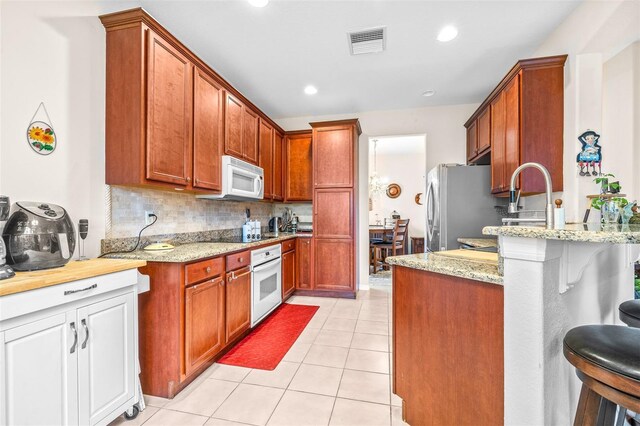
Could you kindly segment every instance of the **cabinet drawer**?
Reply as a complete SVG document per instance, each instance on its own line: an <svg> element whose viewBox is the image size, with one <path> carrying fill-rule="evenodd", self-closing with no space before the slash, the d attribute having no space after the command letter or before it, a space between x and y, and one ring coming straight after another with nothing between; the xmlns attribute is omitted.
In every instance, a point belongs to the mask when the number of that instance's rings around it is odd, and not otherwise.
<svg viewBox="0 0 640 426"><path fill-rule="evenodd" d="M295 249L296 247L296 241L295 239L292 239L282 242L282 253L284 253Z"/></svg>
<svg viewBox="0 0 640 426"><path fill-rule="evenodd" d="M226 256L226 270L229 271L235 270L249 265L251 260L250 250L247 250L242 252L237 253Z"/></svg>
<svg viewBox="0 0 640 426"><path fill-rule="evenodd" d="M188 286L215 276L220 275L224 272L224 259L220 257L186 265L185 268L185 285Z"/></svg>

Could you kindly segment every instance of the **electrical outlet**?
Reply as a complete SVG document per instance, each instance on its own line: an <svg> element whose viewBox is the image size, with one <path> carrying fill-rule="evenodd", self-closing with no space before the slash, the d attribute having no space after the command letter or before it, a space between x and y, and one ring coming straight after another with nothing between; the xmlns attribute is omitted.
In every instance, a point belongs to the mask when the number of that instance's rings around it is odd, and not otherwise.
<svg viewBox="0 0 640 426"><path fill-rule="evenodd" d="M148 225L152 223L154 219L154 215L153 211L145 211L145 216L144 214L145 220L145 225Z"/></svg>

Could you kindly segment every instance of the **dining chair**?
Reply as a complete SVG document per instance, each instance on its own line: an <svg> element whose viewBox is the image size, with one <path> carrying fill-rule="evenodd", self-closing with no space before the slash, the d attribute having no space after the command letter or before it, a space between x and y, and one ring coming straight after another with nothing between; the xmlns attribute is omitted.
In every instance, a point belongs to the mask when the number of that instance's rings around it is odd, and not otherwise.
<svg viewBox="0 0 640 426"><path fill-rule="evenodd" d="M407 241L409 219L396 219L391 238L389 241L384 241L370 244L370 249L372 250L373 264L373 273L376 275L379 263L382 268L390 268L385 262L386 257L390 254L394 257L399 251L404 254Z"/></svg>

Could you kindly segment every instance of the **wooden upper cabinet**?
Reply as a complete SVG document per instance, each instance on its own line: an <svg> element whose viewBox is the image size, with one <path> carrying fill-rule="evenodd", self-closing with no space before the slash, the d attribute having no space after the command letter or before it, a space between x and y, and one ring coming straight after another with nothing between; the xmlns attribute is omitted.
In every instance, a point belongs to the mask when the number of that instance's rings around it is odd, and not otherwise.
<svg viewBox="0 0 640 426"><path fill-rule="evenodd" d="M278 131L274 130L273 141L273 200L278 201L284 201L284 184L283 180L284 176L283 167L283 152L284 136Z"/></svg>
<svg viewBox="0 0 640 426"><path fill-rule="evenodd" d="M357 141L354 140L354 132L352 126L337 125L313 129L313 160L314 188L347 187L353 187L354 183L354 160L356 153Z"/></svg>
<svg viewBox="0 0 640 426"><path fill-rule="evenodd" d="M274 164L273 139L273 128L266 122L260 119L259 130L259 166L264 170L264 178L263 182L264 186L264 200L271 200L273 197L273 168Z"/></svg>
<svg viewBox="0 0 640 426"><path fill-rule="evenodd" d="M222 349L225 343L225 323L224 319L225 305L225 290L223 277L218 277L212 280L185 288L185 375L188 376Z"/></svg>
<svg viewBox="0 0 640 426"><path fill-rule="evenodd" d="M479 163L486 158L486 153L491 152L492 180L492 193L501 196L507 196L509 188L511 176L517 167L528 162L540 163L548 169L552 179L554 193L563 190L564 66L567 55L537 58L519 61L502 80L466 123L468 147L475 146L475 156L471 155L473 150L469 149L469 163ZM542 174L534 170L526 170L518 177L517 186L525 196L545 192L545 186Z"/></svg>
<svg viewBox="0 0 640 426"><path fill-rule="evenodd" d="M192 104L192 65L186 57L164 40L153 32L149 30L148 62L147 111L148 109L146 160L146 179L187 186L191 179L191 126Z"/></svg>
<svg viewBox="0 0 640 426"><path fill-rule="evenodd" d="M477 121L473 121L467 129L467 157L470 162L475 158L478 152L477 146L478 140L478 136Z"/></svg>
<svg viewBox="0 0 640 426"><path fill-rule="evenodd" d="M258 143L259 116L252 110L245 106L243 112L243 129L242 134L243 158L247 161L257 165L259 152Z"/></svg>
<svg viewBox="0 0 640 426"><path fill-rule="evenodd" d="M284 195L285 201L312 201L313 194L312 157L312 131L305 131L303 132L297 132L287 133L284 144L285 144L284 153L285 160L284 175Z"/></svg>
<svg viewBox="0 0 640 426"><path fill-rule="evenodd" d="M225 154L234 156L239 158L243 158L243 112L244 108L243 104L232 95L226 92L225 99L226 99L225 104Z"/></svg>
<svg viewBox="0 0 640 426"><path fill-rule="evenodd" d="M506 87L504 90L505 110L505 148L504 171L505 180L503 190L509 190L511 177L516 168L521 164L520 157L520 98L519 94L520 88L520 79L517 74Z"/></svg>
<svg viewBox="0 0 640 426"><path fill-rule="evenodd" d="M143 186L172 190L176 188L198 193L215 193L221 190L220 154L224 153L258 165L258 122L264 119L276 132L283 132L277 125L141 8L137 8L99 16L106 30L106 66L105 163L106 184L113 185Z"/></svg>
<svg viewBox="0 0 640 426"><path fill-rule="evenodd" d="M477 120L477 152L480 156L491 148L491 109L488 107L480 114Z"/></svg>
<svg viewBox="0 0 640 426"><path fill-rule="evenodd" d="M193 119L194 123L193 132L193 187L221 191L221 160L223 141L224 118L223 113L224 91L220 85L213 80L208 74L196 67L194 74L194 84Z"/></svg>
<svg viewBox="0 0 640 426"><path fill-rule="evenodd" d="M500 93L493 101L490 105L491 113L491 136L492 142L491 155L492 193L500 193L504 191L506 183L505 170L506 158L505 133L506 129L505 124L505 104L504 93Z"/></svg>

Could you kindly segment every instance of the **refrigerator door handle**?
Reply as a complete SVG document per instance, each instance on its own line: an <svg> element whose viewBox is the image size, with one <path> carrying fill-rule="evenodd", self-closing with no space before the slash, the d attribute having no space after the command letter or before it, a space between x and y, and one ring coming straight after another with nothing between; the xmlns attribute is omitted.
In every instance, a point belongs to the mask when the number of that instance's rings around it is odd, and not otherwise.
<svg viewBox="0 0 640 426"><path fill-rule="evenodd" d="M427 230L427 234L430 242L432 240L435 222L435 209L433 197L433 182L430 182L427 190L426 199L427 200L426 207Z"/></svg>

